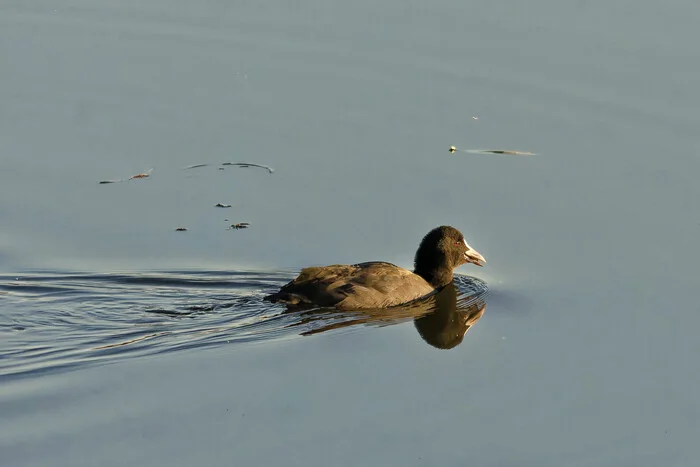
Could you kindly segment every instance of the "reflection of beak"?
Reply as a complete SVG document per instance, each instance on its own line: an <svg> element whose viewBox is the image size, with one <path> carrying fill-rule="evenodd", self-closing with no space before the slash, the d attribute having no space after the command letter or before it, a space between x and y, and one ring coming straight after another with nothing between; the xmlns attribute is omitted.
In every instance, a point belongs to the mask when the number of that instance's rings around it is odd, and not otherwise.
<svg viewBox="0 0 700 467"><path fill-rule="evenodd" d="M472 263L478 266L483 266L486 261L484 257L474 249L467 250L464 255L464 258L467 262Z"/></svg>

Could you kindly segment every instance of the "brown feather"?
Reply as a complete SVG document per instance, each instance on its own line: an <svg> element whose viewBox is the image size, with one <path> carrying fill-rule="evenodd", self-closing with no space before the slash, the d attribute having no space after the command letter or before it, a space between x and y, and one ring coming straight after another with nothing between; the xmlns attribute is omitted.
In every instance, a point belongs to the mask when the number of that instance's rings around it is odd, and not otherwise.
<svg viewBox="0 0 700 467"><path fill-rule="evenodd" d="M453 281L453 269L468 261L475 262L484 258L469 248L462 235L457 229L449 226L440 226L430 231L421 242L415 257L415 268L413 272L386 262L370 262L351 265L334 265L322 267L311 267L303 269L298 277L281 288L279 292L266 297L269 301L286 303L290 307L316 306L321 307L334 307L347 310L356 309L385 308L407 303L434 293Z"/></svg>
<svg viewBox="0 0 700 467"><path fill-rule="evenodd" d="M298 277L286 285L277 293L269 297L273 301L283 302L292 305L334 306L340 309L383 308L397 305L411 301L433 293L435 289L421 277L410 271L386 262L373 262L354 265L334 265L322 267L311 267L303 269Z"/></svg>

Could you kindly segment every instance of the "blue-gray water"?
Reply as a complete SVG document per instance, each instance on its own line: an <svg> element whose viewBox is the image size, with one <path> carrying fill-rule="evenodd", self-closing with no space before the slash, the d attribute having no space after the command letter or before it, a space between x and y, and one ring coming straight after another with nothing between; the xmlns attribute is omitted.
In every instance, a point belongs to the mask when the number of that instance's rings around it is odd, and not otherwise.
<svg viewBox="0 0 700 467"><path fill-rule="evenodd" d="M700 233L700 173L699 4L690 1L530 2L211 2L187 4L64 0L7 2L0 5L0 446L2 466L187 465L367 465L687 466L698 464L700 425L698 354ZM459 268L487 282L486 310L460 344L444 351L427 344L410 312L393 319L375 316L355 324L356 317L326 315L310 320L261 301L305 265L385 260L408 267L421 236L438 224L454 224L488 260L486 268ZM537 157L448 153L448 147L531 150ZM258 168L217 167L221 162L249 162L272 166L274 174ZM128 178L153 168L150 178L100 185L99 180ZM226 230L240 221L251 223L247 230Z"/></svg>
<svg viewBox="0 0 700 467"><path fill-rule="evenodd" d="M0 291L7 304L0 322L0 333L3 337L3 351L0 357L0 374L8 376L31 376L151 354L234 343L273 340L296 335L310 335L362 325L384 326L414 320L419 331L429 330L420 334L431 345L444 341L445 334L461 330L454 344L459 345L471 322L481 318L488 287L475 277L456 276L454 294L446 289L434 297L390 310L341 311L326 309L288 310L263 300L264 294L275 291L295 276L283 273L228 272L199 270L132 274L24 274L19 277L0 277ZM452 326L438 324L450 320L456 321ZM430 327L429 317L439 325Z"/></svg>

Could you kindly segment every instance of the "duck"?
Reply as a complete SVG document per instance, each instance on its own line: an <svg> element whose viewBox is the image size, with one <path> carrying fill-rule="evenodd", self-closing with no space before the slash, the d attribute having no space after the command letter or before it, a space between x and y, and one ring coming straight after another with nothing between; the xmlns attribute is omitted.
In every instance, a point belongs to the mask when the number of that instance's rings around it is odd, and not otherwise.
<svg viewBox="0 0 700 467"><path fill-rule="evenodd" d="M460 231L452 226L443 225L433 229L423 237L415 254L413 271L408 270L387 262L375 261L350 265L338 264L326 266L303 268L297 277L285 285L277 292L265 297L265 300L286 305L288 309L318 307L345 310L375 309L388 308L408 303L434 294L453 281L453 270L468 262L482 267L486 262L484 257L469 245Z"/></svg>

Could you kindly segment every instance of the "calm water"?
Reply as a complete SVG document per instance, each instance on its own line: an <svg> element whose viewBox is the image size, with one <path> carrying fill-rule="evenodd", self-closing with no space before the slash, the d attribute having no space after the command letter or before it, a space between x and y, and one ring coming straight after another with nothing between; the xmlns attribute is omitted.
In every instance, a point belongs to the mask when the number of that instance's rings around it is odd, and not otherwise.
<svg viewBox="0 0 700 467"><path fill-rule="evenodd" d="M689 466L698 464L700 425L698 354L700 234L699 81L700 6L695 2L457 2L233 2L214 1L183 6L168 3L67 1L4 2L0 7L0 455L2 466L187 465L368 465ZM451 295L390 315L289 314L261 299L305 265L384 260L408 267L421 236L440 223L455 225L488 260L486 268L462 267L462 275ZM507 149L536 152L537 157L448 153L451 144L461 149ZM223 162L250 162L275 170L221 166ZM244 221L248 229L229 229Z"/></svg>

